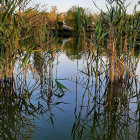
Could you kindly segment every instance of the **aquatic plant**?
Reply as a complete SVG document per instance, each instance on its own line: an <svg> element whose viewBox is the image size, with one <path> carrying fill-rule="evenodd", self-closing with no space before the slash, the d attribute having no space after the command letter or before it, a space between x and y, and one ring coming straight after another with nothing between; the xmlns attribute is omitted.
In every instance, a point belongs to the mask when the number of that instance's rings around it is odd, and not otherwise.
<svg viewBox="0 0 140 140"><path fill-rule="evenodd" d="M129 54L135 50L137 39L139 35L139 29L138 31L139 25L139 23L137 18L132 18L132 16L128 16L127 13L127 5L125 8L125 3L120 0L107 0L107 4L106 6L108 10L108 12L106 13L102 11L100 15L96 17L95 24L95 30L92 34L92 38L91 39L94 45L96 46L97 50L97 56L99 56L98 52L102 49L100 48L107 48L109 55L110 63L110 77L111 81L112 81L117 78L121 77L122 76L114 76L117 75L117 71L119 73L118 75L123 72L124 68L125 69L133 75L134 74L130 72L130 66L128 69L127 67L125 64L125 63L122 58L127 56L127 57L131 56L127 54ZM117 64L113 65L113 63L115 60ZM126 54L124 55L126 56L122 56L122 53ZM131 58L130 63L133 63ZM119 66L120 69L118 69L118 66ZM97 7L96 3L95 6ZM95 67L98 67L98 63L97 66Z"/></svg>

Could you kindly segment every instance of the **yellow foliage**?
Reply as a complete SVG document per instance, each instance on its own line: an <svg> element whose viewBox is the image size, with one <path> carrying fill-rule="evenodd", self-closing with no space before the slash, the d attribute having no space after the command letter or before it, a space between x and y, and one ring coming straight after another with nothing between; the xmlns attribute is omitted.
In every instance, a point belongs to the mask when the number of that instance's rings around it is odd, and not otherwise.
<svg viewBox="0 0 140 140"><path fill-rule="evenodd" d="M58 23L59 22L61 22L65 21L66 15L65 13L60 13L57 18Z"/></svg>
<svg viewBox="0 0 140 140"><path fill-rule="evenodd" d="M49 21L53 23L56 22L57 18L57 14L53 12L50 12L47 17Z"/></svg>

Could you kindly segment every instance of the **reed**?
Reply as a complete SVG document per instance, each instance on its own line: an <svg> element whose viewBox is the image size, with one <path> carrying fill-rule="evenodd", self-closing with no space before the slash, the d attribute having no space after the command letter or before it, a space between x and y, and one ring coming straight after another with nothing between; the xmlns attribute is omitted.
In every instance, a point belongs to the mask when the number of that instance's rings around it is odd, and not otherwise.
<svg viewBox="0 0 140 140"><path fill-rule="evenodd" d="M103 48L107 48L108 52L108 56L110 61L109 66L110 64L110 79L112 82L122 77L123 76L116 76L118 75L123 75L124 68L125 69L135 77L133 73L130 70L125 63L125 58L130 56L131 52L133 52L136 47L137 41L138 41L139 31L139 25L138 18L139 12L135 13L133 14L135 15L127 15L127 5L125 8L125 4L123 1L119 0L107 0L107 4L106 6L108 10L108 12L106 13L102 11L101 10L101 14L96 16L95 23L95 31L91 34L93 34L91 39L93 43L97 49L97 56L99 56L98 52ZM131 59L129 63L133 63ZM98 63L96 67L98 70ZM124 56L122 56L122 53L124 53Z"/></svg>
<svg viewBox="0 0 140 140"><path fill-rule="evenodd" d="M41 48L42 50L46 43L46 37L45 39L46 31L46 16L43 12L39 13L36 9L27 9L27 10L23 12L19 11L18 13L16 9L22 5L22 9L25 6L24 3L29 1L20 0L20 1L15 0L13 1L1 1L0 14L0 19L1 23L0 28L0 58L1 62L0 71L0 78L2 82L4 78L8 78L11 79L13 78L13 74L15 67L15 65L18 60L22 61L23 66L25 69L25 73L27 73L27 69L29 68L33 71L34 68L30 67L29 63L29 59L32 53L32 52L36 51Z"/></svg>

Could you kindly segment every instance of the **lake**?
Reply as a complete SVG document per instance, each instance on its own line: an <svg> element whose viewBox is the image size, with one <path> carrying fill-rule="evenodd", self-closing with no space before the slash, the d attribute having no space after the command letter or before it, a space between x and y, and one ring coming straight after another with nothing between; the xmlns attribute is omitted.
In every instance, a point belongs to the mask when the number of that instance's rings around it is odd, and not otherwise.
<svg viewBox="0 0 140 140"><path fill-rule="evenodd" d="M0 136L3 139L9 139L54 140L75 140L80 139L109 140L136 140L140 139L140 72L139 51L137 54L134 50L127 53L117 52L115 54L109 53L107 49L101 48L99 53L90 41L86 40L83 44L83 39L67 38L55 38L42 50L38 49L38 51L34 52L30 55L29 64L24 70L19 59L15 65L13 79L11 83L9 80L0 82L0 125L1 129Z"/></svg>

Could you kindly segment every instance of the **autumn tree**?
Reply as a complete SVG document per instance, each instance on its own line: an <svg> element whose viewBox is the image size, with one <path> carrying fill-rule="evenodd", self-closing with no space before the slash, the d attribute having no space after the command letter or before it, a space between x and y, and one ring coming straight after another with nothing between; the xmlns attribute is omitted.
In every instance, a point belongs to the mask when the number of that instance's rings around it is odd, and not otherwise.
<svg viewBox="0 0 140 140"><path fill-rule="evenodd" d="M51 12L47 14L48 22L48 24L47 25L51 27L55 27L56 26L57 18L57 7L56 6L52 6L52 8Z"/></svg>
<svg viewBox="0 0 140 140"><path fill-rule="evenodd" d="M76 30L83 30L83 26L85 29L86 31L87 29L89 24L90 25L93 21L92 22L93 18L93 17L90 12L86 12L86 10L81 7L74 6L68 10L66 18L66 24L72 28Z"/></svg>

